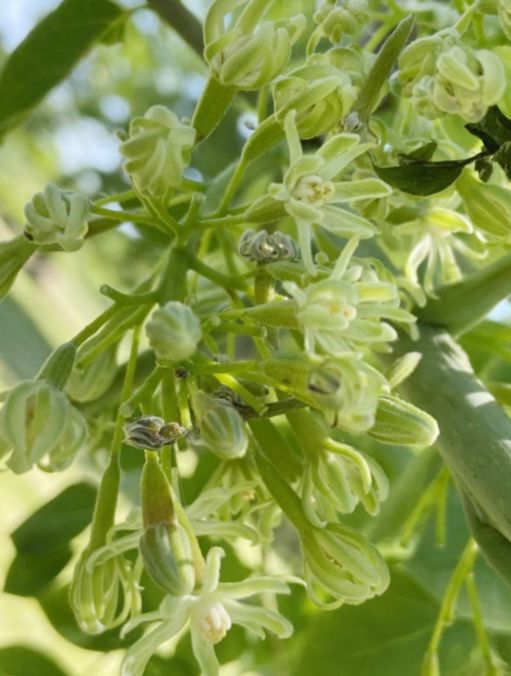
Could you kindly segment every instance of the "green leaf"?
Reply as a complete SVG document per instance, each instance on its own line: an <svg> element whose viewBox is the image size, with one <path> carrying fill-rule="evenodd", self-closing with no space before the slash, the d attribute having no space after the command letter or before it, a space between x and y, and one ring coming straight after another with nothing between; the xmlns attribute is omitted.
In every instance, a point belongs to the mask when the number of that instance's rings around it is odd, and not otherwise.
<svg viewBox="0 0 511 676"><path fill-rule="evenodd" d="M66 676L66 672L61 669L55 662L46 655L38 650L24 645L13 645L4 647L0 649L0 675L7 676Z"/></svg>
<svg viewBox="0 0 511 676"><path fill-rule="evenodd" d="M469 132L481 140L489 152L494 153L505 143L511 141L511 122L500 110L497 106L490 107L485 115L479 122L466 124L465 127Z"/></svg>
<svg viewBox="0 0 511 676"><path fill-rule="evenodd" d="M70 486L35 512L10 535L19 554L32 556L46 554L52 550L56 550L66 544L83 530L91 521L93 513L96 491L89 483L81 483Z"/></svg>
<svg viewBox="0 0 511 676"><path fill-rule="evenodd" d="M21 596L37 596L60 572L71 559L72 553L69 546L65 545L42 553L34 554L17 554L12 563L7 573L4 589L5 592Z"/></svg>
<svg viewBox="0 0 511 676"><path fill-rule="evenodd" d="M373 164L373 168L378 177L390 185L400 190L414 195L425 196L440 192L450 186L460 175L463 168L468 160L459 161L425 162L408 163L404 166L388 167L380 167Z"/></svg>
<svg viewBox="0 0 511 676"><path fill-rule="evenodd" d="M394 569L390 589L382 596L358 606L346 606L329 613L322 614L302 640L303 650L295 667L291 672L292 676L309 676L316 673L325 676L378 676L400 674L408 676L419 676L423 659L440 606L419 586L405 575ZM443 637L440 657L443 676L459 674L459 670L468 657L473 641L472 629L465 623L456 623Z"/></svg>
<svg viewBox="0 0 511 676"><path fill-rule="evenodd" d="M11 54L0 76L0 135L19 123L23 116L40 101L51 89L65 78L77 63L114 23L122 18L124 13L120 7L109 0L64 0L55 11L51 13L38 24Z"/></svg>
<svg viewBox="0 0 511 676"><path fill-rule="evenodd" d="M404 166L405 164L414 163L418 161L423 162L429 162L432 158L438 146L434 140L420 146L410 153L403 153L399 154L399 158L400 164Z"/></svg>

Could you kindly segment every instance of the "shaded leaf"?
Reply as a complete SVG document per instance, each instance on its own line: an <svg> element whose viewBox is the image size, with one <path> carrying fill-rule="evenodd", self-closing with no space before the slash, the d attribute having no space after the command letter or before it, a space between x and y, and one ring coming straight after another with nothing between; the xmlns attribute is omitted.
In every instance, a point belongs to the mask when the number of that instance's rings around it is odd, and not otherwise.
<svg viewBox="0 0 511 676"><path fill-rule="evenodd" d="M55 662L42 652L31 647L23 645L13 645L0 648L0 674L11 676L26 676L30 675L45 676L66 676L66 672L61 669Z"/></svg>
<svg viewBox="0 0 511 676"><path fill-rule="evenodd" d="M450 186L460 175L463 168L468 160L459 161L431 162L410 163L405 166L387 167L372 166L377 176L390 185L400 190L414 195L425 196L440 192Z"/></svg>
<svg viewBox="0 0 511 676"><path fill-rule="evenodd" d="M120 7L109 0L64 0L57 9L43 19L10 55L0 76L0 135L17 124L27 112L37 104L51 89L65 78L76 64L116 21L123 17L124 13Z"/></svg>
<svg viewBox="0 0 511 676"><path fill-rule="evenodd" d="M19 554L29 555L46 554L51 550L57 549L78 535L91 521L93 513L96 491L89 483L80 483L70 486L35 512L10 535Z"/></svg>
<svg viewBox="0 0 511 676"><path fill-rule="evenodd" d="M401 165L403 165L419 161L423 162L427 162L431 160L438 146L435 141L431 141L417 148L410 153L404 154L406 153L399 154L399 160Z"/></svg>
<svg viewBox="0 0 511 676"><path fill-rule="evenodd" d="M47 552L35 554L17 554L8 570L3 591L20 596L37 596L60 572L71 559L72 553L69 546L65 545L57 549L52 549Z"/></svg>
<svg viewBox="0 0 511 676"><path fill-rule="evenodd" d="M481 140L489 152L494 153L505 143L511 141L511 122L500 110L497 106L490 107L485 115L479 122L466 124L465 127L469 132Z"/></svg>

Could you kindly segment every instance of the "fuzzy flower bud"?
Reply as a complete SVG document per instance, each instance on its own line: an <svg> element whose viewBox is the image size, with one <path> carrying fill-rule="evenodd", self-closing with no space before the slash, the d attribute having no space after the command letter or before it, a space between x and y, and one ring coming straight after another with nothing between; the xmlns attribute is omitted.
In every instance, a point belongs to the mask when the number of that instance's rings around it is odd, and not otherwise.
<svg viewBox="0 0 511 676"><path fill-rule="evenodd" d="M302 543L304 558L304 571L309 597L318 606L327 609L337 608L345 603L357 604L383 593L389 584L389 572L385 562L375 547L357 530L338 524L329 524L323 528L313 528L302 537Z"/></svg>
<svg viewBox="0 0 511 676"><path fill-rule="evenodd" d="M180 121L174 113L161 105L156 105L149 108L143 116L135 118L130 122L128 135L121 145L119 150L125 159L124 167L140 192L162 198L167 191L180 186L184 170L189 164L191 151L195 140L195 130L189 125Z"/></svg>
<svg viewBox="0 0 511 676"><path fill-rule="evenodd" d="M257 89L272 81L282 72L289 62L292 46L300 36L305 26L305 19L302 14L282 21L262 21L271 3L267 0L215 0L211 6L206 17L204 26L205 46L204 56L215 78L224 85L242 90ZM225 17L239 5L245 5L244 9L231 27L225 31Z"/></svg>
<svg viewBox="0 0 511 676"><path fill-rule="evenodd" d="M26 238L39 245L59 244L65 251L75 251L81 247L88 228L87 220L89 211L89 203L86 197L71 191L63 190L50 183L42 193L37 193L25 207L25 215L27 222L24 232Z"/></svg>
<svg viewBox="0 0 511 676"><path fill-rule="evenodd" d="M154 311L146 325L146 331L150 344L156 355L158 362L165 364L173 363L190 358L195 352L202 335L199 319L189 307L178 301L169 301L162 307Z"/></svg>
<svg viewBox="0 0 511 676"><path fill-rule="evenodd" d="M200 443L220 458L230 460L244 456L247 450L248 440L245 424L238 411L225 401L210 396L202 392L198 392L193 398L193 406L200 432Z"/></svg>
<svg viewBox="0 0 511 676"><path fill-rule="evenodd" d="M32 253L34 248L25 238L20 236L8 241L0 242L0 301L6 296L15 280L17 275Z"/></svg>
<svg viewBox="0 0 511 676"><path fill-rule="evenodd" d="M361 27L368 17L368 5L367 0L324 0L314 15L314 21L320 25L323 34L334 44L339 42L344 34L353 34Z"/></svg>
<svg viewBox="0 0 511 676"><path fill-rule="evenodd" d="M9 443L12 453L7 463L14 473L25 473L35 464L49 471L59 471L68 466L86 439L87 433L87 425L79 412L69 402L65 395L45 380L22 381L9 392L0 412L0 435Z"/></svg>
<svg viewBox="0 0 511 676"><path fill-rule="evenodd" d="M251 228L243 233L239 243L239 253L245 259L259 263L268 263L283 260L293 260L297 258L299 254L297 245L291 237L279 231L270 234L265 230L256 231Z"/></svg>
<svg viewBox="0 0 511 676"><path fill-rule="evenodd" d="M175 422L166 423L163 419L157 416L142 416L128 423L124 426L125 438L125 443L131 446L142 449L151 450L158 450L164 446L173 444L179 439L186 435L187 430Z"/></svg>

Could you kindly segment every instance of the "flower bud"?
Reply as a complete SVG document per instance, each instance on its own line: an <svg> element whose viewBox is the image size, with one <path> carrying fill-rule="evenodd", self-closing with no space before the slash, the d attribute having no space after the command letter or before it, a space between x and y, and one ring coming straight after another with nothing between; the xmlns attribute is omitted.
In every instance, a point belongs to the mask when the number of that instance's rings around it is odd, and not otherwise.
<svg viewBox="0 0 511 676"><path fill-rule="evenodd" d="M248 439L245 424L238 411L226 402L210 396L202 392L198 392L193 399L193 406L200 432L200 443L220 458L230 460L244 456L248 445Z"/></svg>
<svg viewBox="0 0 511 676"><path fill-rule="evenodd" d="M325 528L311 528L302 538L302 543L304 558L304 573L307 584L307 591L311 601L320 607L330 609L338 607L345 603L358 604L385 591L389 583L389 572L385 562L375 547L360 533L354 529L338 524L328 524Z"/></svg>
<svg viewBox="0 0 511 676"><path fill-rule="evenodd" d="M511 190L500 186L482 182L477 179L468 171L464 171L461 177L457 180L456 185L457 190L462 199L464 208L474 226L486 236L490 241L507 241L511 235Z"/></svg>
<svg viewBox="0 0 511 676"><path fill-rule="evenodd" d="M329 409L335 413L335 422L337 426L353 433L359 433L367 430L373 426L380 395L385 384L385 379L380 373L354 355L346 356L326 360L323 364L311 369L308 384L308 389L319 407Z"/></svg>
<svg viewBox="0 0 511 676"><path fill-rule="evenodd" d="M166 445L171 445L187 434L187 430L175 422L166 423L162 418L155 416L143 416L129 422L124 426L125 438L125 443L131 446L142 449L151 450L158 450Z"/></svg>
<svg viewBox="0 0 511 676"><path fill-rule="evenodd" d="M92 401L100 397L108 388L111 384L117 371L117 364L116 359L117 343L109 347L98 355L95 359L87 363L86 367L75 366L66 385L65 390L69 397L73 400L79 402L85 402Z"/></svg>
<svg viewBox="0 0 511 676"><path fill-rule="evenodd" d="M319 24L324 35L334 44L340 42L344 34L353 34L367 21L368 15L368 4L366 0L342 0L340 3L335 0L324 0L314 15L314 21Z"/></svg>
<svg viewBox="0 0 511 676"><path fill-rule="evenodd" d="M19 272L30 257L35 247L27 241L24 237L20 236L7 241L0 242L0 301L5 297L13 284Z"/></svg>
<svg viewBox="0 0 511 676"><path fill-rule="evenodd" d="M63 190L50 183L42 193L37 193L25 207L25 216L27 220L24 233L29 240L39 245L59 244L65 251L75 251L81 247L88 228L89 203L86 197L71 191Z"/></svg>
<svg viewBox="0 0 511 676"><path fill-rule="evenodd" d="M508 40L511 40L511 0L498 0L498 14L501 26L504 33Z"/></svg>
<svg viewBox="0 0 511 676"><path fill-rule="evenodd" d="M195 130L189 125L180 121L174 113L161 105L156 105L149 108L143 116L130 121L128 138L121 143L120 150L125 159L124 168L141 192L160 198L170 189L179 187L182 181L184 169L188 166L195 139Z"/></svg>
<svg viewBox="0 0 511 676"><path fill-rule="evenodd" d="M243 233L239 243L239 252L242 257L258 263L268 263L283 260L293 260L297 258L299 254L297 245L291 237L279 231L269 234L266 230L256 231L249 229Z"/></svg>
<svg viewBox="0 0 511 676"><path fill-rule="evenodd" d="M81 415L69 402L63 393L44 380L22 381L9 392L0 413L0 434L10 445L12 452L7 464L16 473L25 473L36 463L50 471L64 469L71 461L87 437L87 426ZM43 464L45 456L49 457L47 463Z"/></svg>
<svg viewBox="0 0 511 676"><path fill-rule="evenodd" d="M424 447L432 445L438 436L439 432L437 422L429 414L413 405L399 398L391 396L380 397L374 426L370 429L369 434L378 441L386 444Z"/></svg>
<svg viewBox="0 0 511 676"><path fill-rule="evenodd" d="M273 93L275 110L278 120L283 123L288 112L294 108L297 112L296 122L300 138L309 139L327 133L337 127L349 112L356 98L357 90L349 74L333 65L326 54L321 60L317 59L309 64L296 69L276 83Z"/></svg>
<svg viewBox="0 0 511 676"><path fill-rule="evenodd" d="M202 336L199 318L195 314L189 307L178 301L169 301L162 307L154 311L146 325L146 331L150 344L156 355L157 362L166 365L190 358L195 352Z"/></svg>
<svg viewBox="0 0 511 676"><path fill-rule="evenodd" d="M291 48L305 28L305 19L303 15L298 15L282 21L271 21L261 22L271 3L267 0L251 0L243 2L216 0L211 6L206 17L204 27L205 45L204 56L216 80L227 86L242 90L257 89L269 83L284 70L288 63L291 53ZM229 30L225 30L225 17L241 4L245 4L245 8Z"/></svg>
<svg viewBox="0 0 511 676"><path fill-rule="evenodd" d="M191 542L186 532L178 522L175 511L170 486L156 455L152 454L146 457L141 479L141 499L144 531L140 539L139 548L146 568L155 581L168 592L174 595L190 593L195 584L195 573Z"/></svg>
<svg viewBox="0 0 511 676"><path fill-rule="evenodd" d="M100 552L91 553L86 549L76 566L70 588L70 604L80 629L88 634L96 635L123 624L129 615L137 615L141 608L141 602L139 580L141 571L139 566L132 567L131 563L121 556L97 556Z"/></svg>

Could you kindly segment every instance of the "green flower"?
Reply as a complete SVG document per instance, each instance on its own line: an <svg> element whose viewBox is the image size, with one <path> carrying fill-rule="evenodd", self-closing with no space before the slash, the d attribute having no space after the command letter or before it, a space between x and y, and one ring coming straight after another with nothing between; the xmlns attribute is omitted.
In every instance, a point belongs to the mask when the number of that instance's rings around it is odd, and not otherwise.
<svg viewBox="0 0 511 676"><path fill-rule="evenodd" d="M292 45L297 41L304 29L306 21L302 14L280 21L262 21L273 0L219 0L215 0L208 11L204 25L205 50L204 56L215 78L224 85L241 90L257 89L271 82L284 70L290 59ZM239 7L246 5L227 31L225 28L226 17Z"/></svg>
<svg viewBox="0 0 511 676"><path fill-rule="evenodd" d="M373 516L379 513L380 503L388 496L388 480L383 470L375 460L350 446L328 439L323 446L312 453L307 454L301 487L302 505L309 521L315 526L324 527L328 521L336 521L338 513L351 513L359 503Z"/></svg>
<svg viewBox="0 0 511 676"><path fill-rule="evenodd" d="M377 549L357 530L332 522L323 528L312 528L301 536L304 560L304 571L308 595L315 604L324 609L333 609L345 604L359 604L375 596L382 594L387 588L390 580L387 566Z"/></svg>
<svg viewBox="0 0 511 676"><path fill-rule="evenodd" d="M502 63L496 54L486 49L476 50L461 41L459 35L454 31L418 39L409 45L403 52L399 61L399 76L404 96L410 98L415 110L420 114L431 119L435 119L447 113L457 113L467 122L475 122L483 117L489 106L496 104L503 95L506 87L505 71Z"/></svg>
<svg viewBox="0 0 511 676"><path fill-rule="evenodd" d="M388 281L381 282L375 269L371 269L350 261L353 253L358 244L358 239L354 239L346 245L328 278L301 289L297 284L290 282L284 284L285 289L294 297L298 306L296 315L305 337L306 351L315 352L318 346L327 353L333 355L345 353L363 345L382 344L397 339L397 333L384 319L408 323L415 321L414 317L400 307L400 299L397 287Z"/></svg>
<svg viewBox="0 0 511 676"><path fill-rule="evenodd" d="M76 566L70 588L70 603L78 624L85 633L95 635L116 627L124 623L129 616L137 615L141 609L140 578L142 571L142 563L139 557L133 566L121 553L112 546L112 538L115 531L111 530L107 537L107 545L93 552L86 550Z"/></svg>
<svg viewBox="0 0 511 676"><path fill-rule="evenodd" d="M511 236L511 190L505 187L488 183L484 183L478 179L469 171L465 170L456 182L456 188L462 200L464 208L473 225L488 240L492 242L508 242Z"/></svg>
<svg viewBox="0 0 511 676"><path fill-rule="evenodd" d="M53 184L49 184L42 193L37 193L25 207L25 215L27 222L24 232L26 238L38 245L48 245L57 244L67 251L75 251L81 247L88 229L89 201L83 196L77 193L59 188Z"/></svg>
<svg viewBox="0 0 511 676"><path fill-rule="evenodd" d="M195 130L189 125L180 121L174 113L161 105L156 105L149 108L143 116L135 118L130 122L128 136L120 146L120 152L125 157L124 168L140 192L156 198L162 198L171 190L179 187L182 181L184 169L188 166L195 139Z"/></svg>
<svg viewBox="0 0 511 676"><path fill-rule="evenodd" d="M405 267L405 275L414 285L419 283L418 271L421 265L425 262L425 270L422 286L427 294L434 297L436 284L449 284L460 281L462 274L454 253L457 252L471 259L481 259L485 254L484 250L481 254L455 235L462 234L473 234L473 228L465 217L451 210L440 207L430 207L417 219L395 227L392 232L397 236L405 235L412 238L411 245L406 247L409 252Z"/></svg>
<svg viewBox="0 0 511 676"><path fill-rule="evenodd" d="M293 218L297 226L299 243L303 261L308 271L314 275L316 271L311 252L312 226L319 225L341 236L366 238L375 235L376 228L366 219L358 215L344 205L367 199L384 196L390 194L390 188L381 180L375 178L341 181L336 179L356 159L373 146L369 143L360 143L360 138L355 134L339 134L330 138L314 155L303 155L295 120L297 114L292 110L285 118L285 129L289 148L290 166L284 176L283 183L271 183L268 192L271 198L284 204L285 211Z"/></svg>
<svg viewBox="0 0 511 676"><path fill-rule="evenodd" d="M147 613L132 619L122 630L123 635L145 622L158 622L157 626L132 645L124 657L121 669L121 676L142 676L147 662L159 647L184 629L189 628L192 640L192 648L203 676L217 676L219 667L214 648L215 644L223 640L234 623L238 624L257 636L264 639L264 630L273 632L280 638L288 638L292 632L292 625L278 613L256 605L240 603L240 599L245 599L262 593L283 594L290 592L288 586L280 580L269 577L250 577L241 582L220 583L220 562L224 552L221 548L213 547L207 554L204 578L201 587L192 593L181 596L166 596L157 611Z"/></svg>
<svg viewBox="0 0 511 676"><path fill-rule="evenodd" d="M7 442L11 451L7 464L12 471L19 474L29 471L35 463L46 471L62 471L73 461L74 457L85 441L88 433L86 422L77 409L73 407L63 393L45 380L31 380L21 382L8 393L0 413L0 434Z"/></svg>
<svg viewBox="0 0 511 676"><path fill-rule="evenodd" d="M361 28L363 24L369 19L368 9L369 9L367 0L324 0L313 17L324 35L334 44L339 42L345 34L351 35Z"/></svg>
<svg viewBox="0 0 511 676"><path fill-rule="evenodd" d="M159 363L166 365L190 358L196 352L197 346L202 337L200 321L191 308L178 301L169 301L162 307L154 311L146 325L146 332L151 346Z"/></svg>

